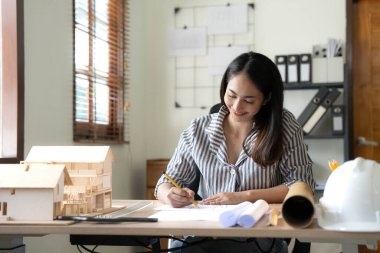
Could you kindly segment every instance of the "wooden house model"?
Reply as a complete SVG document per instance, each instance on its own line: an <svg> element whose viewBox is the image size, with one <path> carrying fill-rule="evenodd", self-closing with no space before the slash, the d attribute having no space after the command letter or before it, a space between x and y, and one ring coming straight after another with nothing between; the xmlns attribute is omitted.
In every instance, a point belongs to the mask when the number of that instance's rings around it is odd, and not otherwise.
<svg viewBox="0 0 380 253"><path fill-rule="evenodd" d="M55 219L57 215L62 215L64 196L64 184L70 185L70 178L64 165L46 165L0 164L0 220L5 221L50 221Z"/></svg>
<svg viewBox="0 0 380 253"><path fill-rule="evenodd" d="M64 193L63 210L63 215L75 215L95 213L101 213L112 207L112 167L113 155L109 146L33 146L31 149L24 162L26 164L35 164L39 163L50 164L61 164L65 165L72 181L73 185L65 185Z"/></svg>

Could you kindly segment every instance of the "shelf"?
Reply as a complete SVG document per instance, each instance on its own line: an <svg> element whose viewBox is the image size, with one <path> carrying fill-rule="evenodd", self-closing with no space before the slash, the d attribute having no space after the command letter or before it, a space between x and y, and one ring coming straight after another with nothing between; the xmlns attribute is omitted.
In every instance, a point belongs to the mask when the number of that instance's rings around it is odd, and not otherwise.
<svg viewBox="0 0 380 253"><path fill-rule="evenodd" d="M331 135L323 134L325 135L320 134L322 135L304 135L304 139L340 139L344 138L344 135Z"/></svg>
<svg viewBox="0 0 380 253"><path fill-rule="evenodd" d="M318 89L322 87L335 88L343 88L343 82L338 82L340 83L284 83L284 89L287 90L306 89Z"/></svg>

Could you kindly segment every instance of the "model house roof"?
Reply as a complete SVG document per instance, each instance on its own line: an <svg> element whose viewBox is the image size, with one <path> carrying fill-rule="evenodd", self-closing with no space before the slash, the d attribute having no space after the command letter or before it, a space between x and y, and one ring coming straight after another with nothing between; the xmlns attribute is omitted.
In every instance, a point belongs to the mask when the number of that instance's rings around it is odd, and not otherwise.
<svg viewBox="0 0 380 253"><path fill-rule="evenodd" d="M98 163L103 162L110 156L112 160L113 158L111 150L109 146L33 146L30 151L25 160L26 163L34 163L38 162L49 163L73 163Z"/></svg>
<svg viewBox="0 0 380 253"><path fill-rule="evenodd" d="M22 164L0 164L0 188L55 188L63 172L65 179L65 183L71 184L71 180L69 175L64 165L56 164L57 165L47 164L34 164L30 165Z"/></svg>

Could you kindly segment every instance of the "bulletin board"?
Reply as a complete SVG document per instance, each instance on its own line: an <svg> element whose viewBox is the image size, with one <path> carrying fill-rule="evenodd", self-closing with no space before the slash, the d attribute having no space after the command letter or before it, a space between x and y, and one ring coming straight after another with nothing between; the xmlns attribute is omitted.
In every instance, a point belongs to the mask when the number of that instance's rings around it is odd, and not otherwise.
<svg viewBox="0 0 380 253"><path fill-rule="evenodd" d="M220 83L224 72L228 65L235 57L244 52L251 51L254 49L254 30L255 26L254 17L254 4L248 1L244 3L234 4L227 3L216 5L180 6L173 9L174 19L174 26L171 32L172 36L169 38L170 50L169 54L173 57L173 61L175 89L175 100L174 104L176 108L209 108L213 105L220 102L219 91Z"/></svg>

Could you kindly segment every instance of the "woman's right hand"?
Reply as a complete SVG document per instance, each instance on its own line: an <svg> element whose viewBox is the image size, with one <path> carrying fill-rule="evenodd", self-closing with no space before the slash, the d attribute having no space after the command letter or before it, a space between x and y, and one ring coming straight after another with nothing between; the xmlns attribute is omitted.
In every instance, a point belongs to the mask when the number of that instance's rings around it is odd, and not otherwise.
<svg viewBox="0 0 380 253"><path fill-rule="evenodd" d="M179 189L168 183L164 183L160 185L158 189L157 196L160 201L169 205L176 208L183 207L191 204L194 199L195 192L190 189L186 188L182 189Z"/></svg>
<svg viewBox="0 0 380 253"><path fill-rule="evenodd" d="M192 204L192 202L194 199L194 192L191 190L187 188L182 189L182 190L172 186L168 192L167 197L169 203L168 204L173 207L181 207L186 206Z"/></svg>

